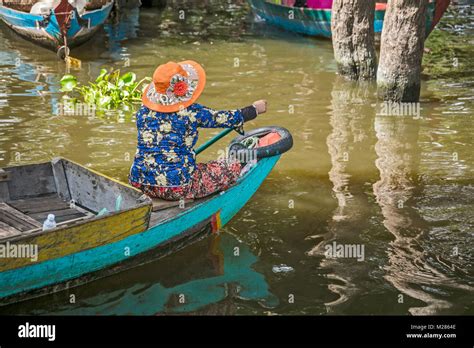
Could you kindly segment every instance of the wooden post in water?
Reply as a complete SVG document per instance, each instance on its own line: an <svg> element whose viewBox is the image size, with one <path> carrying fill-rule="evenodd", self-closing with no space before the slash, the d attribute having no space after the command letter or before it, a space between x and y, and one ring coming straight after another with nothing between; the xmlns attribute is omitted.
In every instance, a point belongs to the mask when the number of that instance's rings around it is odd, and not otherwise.
<svg viewBox="0 0 474 348"><path fill-rule="evenodd" d="M142 5L145 7L154 7L160 9L164 9L167 5L167 0L142 0Z"/></svg>
<svg viewBox="0 0 474 348"><path fill-rule="evenodd" d="M332 38L334 53L338 68L340 74L354 80L366 80L375 79L377 67L374 37L375 0L334 0L332 8L331 22Z"/></svg>
<svg viewBox="0 0 474 348"><path fill-rule="evenodd" d="M425 36L425 15L428 3L428 0L389 0L387 10L385 17L381 40L380 59L377 75L378 94L381 99L399 102L418 102L420 94L420 78Z"/></svg>

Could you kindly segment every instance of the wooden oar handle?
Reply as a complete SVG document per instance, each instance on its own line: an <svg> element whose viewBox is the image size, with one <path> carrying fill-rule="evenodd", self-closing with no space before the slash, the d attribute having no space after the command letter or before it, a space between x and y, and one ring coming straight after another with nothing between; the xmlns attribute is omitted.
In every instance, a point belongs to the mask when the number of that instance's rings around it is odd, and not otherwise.
<svg viewBox="0 0 474 348"><path fill-rule="evenodd" d="M214 137L209 140L197 148L195 152L197 154L196 155L202 152L208 148L216 142L234 130L233 128L228 128L218 134Z"/></svg>

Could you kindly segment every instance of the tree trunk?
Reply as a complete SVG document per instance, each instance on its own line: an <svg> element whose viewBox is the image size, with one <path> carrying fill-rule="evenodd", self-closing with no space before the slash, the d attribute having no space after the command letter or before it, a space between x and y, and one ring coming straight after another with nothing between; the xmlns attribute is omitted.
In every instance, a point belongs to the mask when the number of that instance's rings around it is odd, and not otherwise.
<svg viewBox="0 0 474 348"><path fill-rule="evenodd" d="M381 99L399 102L418 102L420 94L420 84L421 66L423 54L425 37L425 16L428 0L389 0L382 33L379 65L377 74L378 94Z"/></svg>
<svg viewBox="0 0 474 348"><path fill-rule="evenodd" d="M354 80L362 80L375 79L377 66L374 38L375 0L334 0L332 8L331 22L332 38L335 58L338 66L338 70L340 74Z"/></svg>

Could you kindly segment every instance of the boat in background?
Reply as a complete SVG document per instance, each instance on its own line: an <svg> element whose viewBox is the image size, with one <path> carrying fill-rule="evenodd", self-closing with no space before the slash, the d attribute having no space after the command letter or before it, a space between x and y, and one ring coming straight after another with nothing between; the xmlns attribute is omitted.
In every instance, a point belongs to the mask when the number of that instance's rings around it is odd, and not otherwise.
<svg viewBox="0 0 474 348"><path fill-rule="evenodd" d="M47 3L56 7L38 6L39 2L34 3L29 1L27 4L10 0L4 0L0 8L0 19L10 28L15 32L24 38L42 46L57 52L60 57L64 58L69 55L69 49L85 42L92 37L97 30L102 26L109 16L115 0L98 0L89 2L82 8L76 7L72 5L66 0L61 0L58 2Z"/></svg>
<svg viewBox="0 0 474 348"><path fill-rule="evenodd" d="M254 12L257 15L268 23L293 32L313 36L331 38L331 0L308 0L308 6L311 2L312 7L293 7L295 0L248 0L248 1ZM426 18L426 38L429 35L439 21L449 5L450 0L434 0L429 2ZM387 5L386 3L376 3L374 29L375 33L381 34Z"/></svg>

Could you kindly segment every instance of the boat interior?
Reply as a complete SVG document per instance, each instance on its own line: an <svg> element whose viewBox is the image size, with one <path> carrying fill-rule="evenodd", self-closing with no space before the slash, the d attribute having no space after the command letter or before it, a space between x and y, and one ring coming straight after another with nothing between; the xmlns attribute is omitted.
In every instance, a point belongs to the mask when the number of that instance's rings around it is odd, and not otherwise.
<svg viewBox="0 0 474 348"><path fill-rule="evenodd" d="M56 159L51 162L11 167L0 169L0 239L9 238L42 230L44 222L49 214L54 214L57 227L69 226L82 221L109 213L121 212L134 207L141 203L151 203L150 199L134 189L78 165L65 159Z"/></svg>
<svg viewBox="0 0 474 348"><path fill-rule="evenodd" d="M119 213L143 204L151 204L150 227L157 224L213 197L213 195L202 199L178 201L169 201L158 199L151 199L134 188L104 176L65 159L59 158L46 163L17 166L0 169L0 241L31 233L42 231L44 222L50 214L55 214L56 228L70 227L83 221L111 213Z"/></svg>

